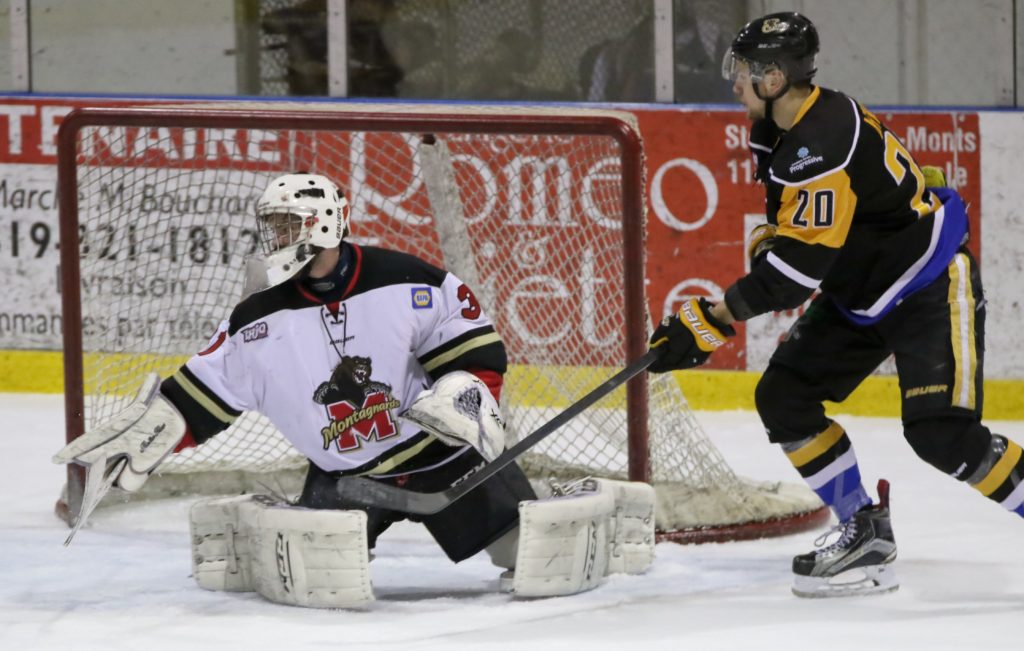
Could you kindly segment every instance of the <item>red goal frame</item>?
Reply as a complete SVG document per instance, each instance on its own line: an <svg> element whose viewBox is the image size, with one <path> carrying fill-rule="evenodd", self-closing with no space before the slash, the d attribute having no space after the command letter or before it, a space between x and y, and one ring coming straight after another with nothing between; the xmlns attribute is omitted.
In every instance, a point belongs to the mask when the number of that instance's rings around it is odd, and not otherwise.
<svg viewBox="0 0 1024 651"><path fill-rule="evenodd" d="M448 134L583 136L588 135L608 137L618 142L621 185L623 320L625 327L623 366L642 356L647 350L648 307L645 295L645 174L643 142L634 124L611 112L519 108L511 106L504 110L460 112L460 106L408 106L408 112L347 103L345 110L303 108L282 103L278 109L256 104L249 108L237 102L230 105L210 105L111 107L89 107L72 110L63 120L57 136L60 248L63 320L65 412L66 441L72 441L85 431L85 410L81 286L78 220L78 136L83 128L104 127L293 129L297 130L399 132L443 135ZM830 517L827 507L771 519L659 533L659 539L690 543L748 539L793 533L819 527ZM649 410L647 374L641 374L629 381L626 387L628 479L648 483L651 479L650 445L647 428ZM80 465L68 464L66 491L55 508L60 516L71 524L80 509L85 471Z"/></svg>
<svg viewBox="0 0 1024 651"><path fill-rule="evenodd" d="M543 116L508 113L392 113L360 110L339 112L293 109L270 110L156 106L152 107L88 107L75 109L64 118L57 135L59 211L63 323L65 414L66 439L69 443L84 432L84 409L81 302L78 234L77 157L77 135L83 128L95 126L129 126L203 128L237 128L239 117L244 116L245 128L399 132L540 135L594 135L610 137L619 143L622 178L622 219L626 341L627 359L622 360L623 366L646 353L647 308L644 297L644 150L638 133L626 122L611 115L558 113ZM643 373L627 383L628 473L632 481L648 481L650 473L647 427L647 377ZM65 520L78 512L84 480L84 468L69 463L67 493L56 509Z"/></svg>

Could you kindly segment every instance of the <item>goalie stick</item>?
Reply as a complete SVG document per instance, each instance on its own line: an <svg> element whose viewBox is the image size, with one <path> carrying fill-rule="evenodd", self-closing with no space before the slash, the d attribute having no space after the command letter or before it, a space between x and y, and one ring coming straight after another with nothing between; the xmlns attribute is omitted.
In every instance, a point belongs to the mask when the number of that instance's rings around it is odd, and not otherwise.
<svg viewBox="0 0 1024 651"><path fill-rule="evenodd" d="M598 401L635 376L644 371L661 355L662 349L656 347L624 368L494 459L467 477L460 483L445 490L434 492L417 492L404 489L365 477L355 476L342 477L337 481L336 488L345 499L366 506L389 509L411 514L427 515L441 511L477 487L517 458L528 449L557 430Z"/></svg>
<svg viewBox="0 0 1024 651"><path fill-rule="evenodd" d="M75 519L73 527L69 535L63 543L65 547L69 546L75 536L85 523L93 511L97 507L127 464L129 460L125 457L114 463L109 472L102 472L102 468L90 469L86 476L86 481L79 513Z"/></svg>

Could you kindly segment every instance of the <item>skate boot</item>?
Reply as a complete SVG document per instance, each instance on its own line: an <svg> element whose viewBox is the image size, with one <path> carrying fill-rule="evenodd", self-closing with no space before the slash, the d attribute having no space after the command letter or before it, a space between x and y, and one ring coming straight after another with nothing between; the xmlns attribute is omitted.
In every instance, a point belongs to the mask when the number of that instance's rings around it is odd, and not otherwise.
<svg viewBox="0 0 1024 651"><path fill-rule="evenodd" d="M880 593L896 590L899 584L894 573L892 564L896 557L897 551L890 520L889 501L889 483L883 479L878 482L879 504L864 507L848 520L834 527L815 541L816 546L821 548L809 553L797 556L793 559L794 584L792 590L797 596L810 598L846 596ZM837 532L841 535L834 543L823 546L828 537Z"/></svg>

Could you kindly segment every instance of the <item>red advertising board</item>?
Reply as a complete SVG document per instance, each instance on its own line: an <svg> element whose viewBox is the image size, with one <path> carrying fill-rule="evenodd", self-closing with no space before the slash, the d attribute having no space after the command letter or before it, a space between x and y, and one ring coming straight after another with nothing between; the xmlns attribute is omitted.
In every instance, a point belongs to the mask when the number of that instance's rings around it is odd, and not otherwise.
<svg viewBox="0 0 1024 651"><path fill-rule="evenodd" d="M647 270L650 311L656 319L691 295L705 295L717 300L731 283L745 272L744 236L752 223L764 220L764 190L753 181L753 163L746 145L748 122L740 110L689 110L681 108L653 107L635 110L645 144L648 201ZM53 211L55 202L44 176L32 175L32 190L15 191L15 175L25 176L24 165L43 171L56 164L56 131L63 117L76 106L155 103L53 98L16 99L0 101L0 171L2 175L0 222L12 222L0 232L0 262L6 263L15 250L13 224L21 226L18 237L24 239L44 216ZM111 151L114 140L99 129L83 140L81 155L157 167L188 167L199 158L215 167L221 159L229 167L253 170L276 168L297 149L296 144L258 131L237 130L237 134L209 147L202 131L166 139L154 130L141 130L118 140L123 150ZM971 207L972 248L980 255L980 140L977 113L878 111L877 115L895 132L920 163L943 166ZM354 219L379 220L373 197L406 197L409 228L427 217L413 211L412 183L407 174L374 172L374 161L367 159L365 178L354 178L349 160L340 157L329 170L342 184L373 183L372 191L354 193L368 200L353 202L365 214ZM529 212L530 201L508 199L514 195L481 194L504 205L495 210L488 204L466 204L468 221L497 217L507 221L507 242L521 241L514 227L545 221ZM744 369L753 366L747 346L757 338L745 338L742 334L712 358L711 368ZM573 196L581 196L582 187L596 194L600 185L573 177ZM594 279L579 292L600 300L600 279ZM453 154L470 156L466 143L452 142ZM592 336L601 341L609 338L594 325ZM547 340L558 333L538 332L536 337ZM603 169L590 169L596 179L602 178ZM568 158L574 154L552 149L557 154ZM25 303L39 300L26 294Z"/></svg>

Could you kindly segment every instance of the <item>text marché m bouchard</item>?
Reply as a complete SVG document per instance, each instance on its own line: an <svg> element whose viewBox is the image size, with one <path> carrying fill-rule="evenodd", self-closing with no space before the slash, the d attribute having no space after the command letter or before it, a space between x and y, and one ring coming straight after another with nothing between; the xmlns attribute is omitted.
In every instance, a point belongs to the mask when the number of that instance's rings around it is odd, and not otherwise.
<svg viewBox="0 0 1024 651"><path fill-rule="evenodd" d="M143 184L140 192L129 193L122 182L115 186L111 184L100 185L100 204L110 210L138 211L144 213L154 212L179 214L183 215L214 214L248 215L254 213L257 197L217 193L213 188L203 189L201 184L182 190L161 190L156 184Z"/></svg>
<svg viewBox="0 0 1024 651"><path fill-rule="evenodd" d="M101 184L98 192L100 206L108 210L148 213L153 212L174 213L182 215L215 214L248 215L254 211L255 197L222 194L210 189L200 194L193 190L179 191L160 191L156 184L143 184L140 192L128 193L123 182L116 184ZM58 207L58 192L54 189L42 189L18 187L3 178L0 182L0 208L16 211L23 210L53 211ZM88 209L88 195L80 190L79 203L80 209Z"/></svg>

